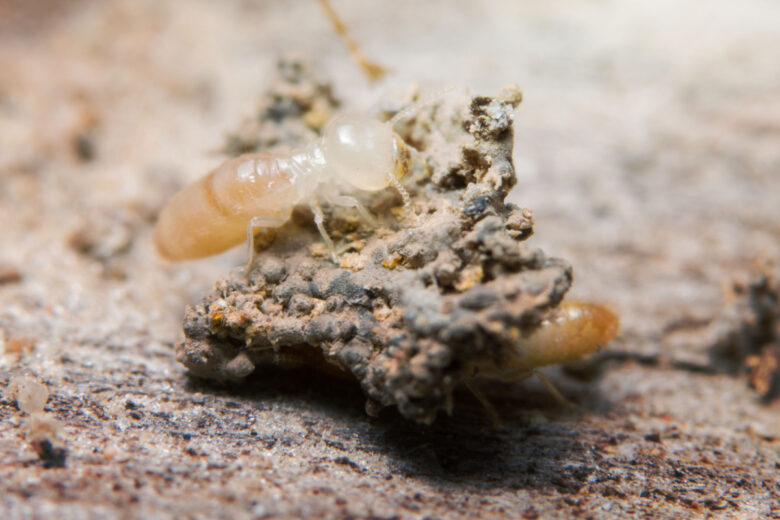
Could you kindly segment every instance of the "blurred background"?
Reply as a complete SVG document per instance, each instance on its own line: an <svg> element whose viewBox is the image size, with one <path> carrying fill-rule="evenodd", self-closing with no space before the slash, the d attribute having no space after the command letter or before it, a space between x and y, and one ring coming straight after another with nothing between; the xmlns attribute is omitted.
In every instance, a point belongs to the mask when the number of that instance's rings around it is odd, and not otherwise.
<svg viewBox="0 0 780 520"><path fill-rule="evenodd" d="M463 0L395 1L331 0L367 57L391 70L377 84L367 81L315 0L175 0L0 0L0 346L5 346L3 374L28 369L68 393L68 384L93 380L97 371L117 379L142 368L155 388L181 391L182 371L171 357L171 344L179 340L184 305L196 303L217 278L244 261L244 248L196 262L170 264L158 258L150 242L153 219L168 197L221 162L225 136L254 113L281 56L293 51L311 62L316 75L329 81L345 109L371 112L388 97L418 86L424 94L454 86L489 95L508 85L518 85L525 95L515 120L517 184L511 200L534 211L536 233L528 242L571 262L575 268L574 296L612 303L620 311L624 331L612 346L624 352L702 366L709 364L710 337L698 330L725 308L724 287L753 269L757 261L780 259L780 3L773 0L672 0L467 1ZM757 404L743 381L705 379L682 372L665 373L625 366L606 375L597 390L630 408L663 412L715 427L694 434L703 436L735 431L738 419L778 432L777 414Z"/></svg>

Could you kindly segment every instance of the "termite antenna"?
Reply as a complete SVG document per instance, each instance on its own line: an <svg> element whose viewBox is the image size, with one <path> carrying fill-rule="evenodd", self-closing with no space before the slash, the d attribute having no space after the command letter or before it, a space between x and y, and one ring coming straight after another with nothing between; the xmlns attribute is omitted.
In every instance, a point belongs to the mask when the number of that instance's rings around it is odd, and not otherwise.
<svg viewBox="0 0 780 520"><path fill-rule="evenodd" d="M377 64L369 61L362 52L357 43L350 36L346 26L327 0L318 0L320 5L330 20L333 25L335 30L343 40L353 57L370 81L374 82L383 78L389 70Z"/></svg>
<svg viewBox="0 0 780 520"><path fill-rule="evenodd" d="M422 99L413 103L397 112L387 123L392 127L393 126L402 120L414 115L423 108L432 104L456 90L457 87L452 86L437 91L431 94L426 96Z"/></svg>

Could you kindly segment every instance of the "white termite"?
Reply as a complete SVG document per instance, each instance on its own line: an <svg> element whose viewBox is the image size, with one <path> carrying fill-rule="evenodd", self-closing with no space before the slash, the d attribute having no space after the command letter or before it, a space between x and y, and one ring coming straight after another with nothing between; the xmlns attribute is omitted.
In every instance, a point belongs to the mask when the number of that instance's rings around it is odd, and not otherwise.
<svg viewBox="0 0 780 520"><path fill-rule="evenodd" d="M170 260L183 260L199 258L219 253L248 239L250 264L254 253L253 240L255 230L259 228L278 228L288 220L296 204L307 202L313 211L316 225L335 262L336 256L334 245L325 228L323 212L318 201L322 198L332 204L355 207L364 219L373 224L374 218L355 197L341 194L342 189L378 191L392 184L400 192L407 208L410 202L409 196L398 180L408 172L410 155L403 141L392 129L392 124L403 111L389 122L385 123L366 117L352 115L338 116L326 126L322 136L303 148L287 153L273 153L265 152L243 155L226 161L201 179L176 194L163 209L155 226L154 241L160 254Z"/></svg>

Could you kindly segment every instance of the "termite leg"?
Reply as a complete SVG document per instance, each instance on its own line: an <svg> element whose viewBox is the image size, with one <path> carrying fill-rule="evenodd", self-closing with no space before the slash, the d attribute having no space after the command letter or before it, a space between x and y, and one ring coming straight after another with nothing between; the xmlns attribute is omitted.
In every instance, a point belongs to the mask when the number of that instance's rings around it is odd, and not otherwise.
<svg viewBox="0 0 780 520"><path fill-rule="evenodd" d="M484 408L492 424L493 428L498 429L501 425L500 417L496 409L482 391L473 379L467 379L464 384L469 391L474 395Z"/></svg>
<svg viewBox="0 0 780 520"><path fill-rule="evenodd" d="M545 375L536 370L531 373L536 376L545 388L560 405L582 411L587 411L584 407L580 406L566 398Z"/></svg>
<svg viewBox="0 0 780 520"><path fill-rule="evenodd" d="M494 379L504 382L518 382L535 375L545 388L561 406L582 410L584 411L585 409L566 398L556 386L541 372L537 370L518 369L494 375Z"/></svg>
<svg viewBox="0 0 780 520"><path fill-rule="evenodd" d="M340 195L333 198L332 202L337 205L355 208L363 219L373 227L377 227L377 221L368 211L360 201L354 197L344 195Z"/></svg>
<svg viewBox="0 0 780 520"><path fill-rule="evenodd" d="M537 370L514 370L502 373L495 374L490 378L507 383L512 383L524 380L530 376L536 376L538 379L559 405L585 412L589 411L584 407L574 403L564 396L561 392L544 374ZM484 394L473 379L467 379L464 384L467 388L479 401L485 409L494 427L497 428L501 426L499 415L496 409Z"/></svg>
<svg viewBox="0 0 780 520"><path fill-rule="evenodd" d="M254 261L255 251L255 230L258 228L275 228L280 226L286 222L285 218L273 216L257 216L252 218L251 218L247 226L247 242L248 246L247 255L247 262L245 270L246 277L248 276Z"/></svg>
<svg viewBox="0 0 780 520"><path fill-rule="evenodd" d="M324 213L317 200L313 199L310 205L315 217L315 223L331 254L332 261L338 265L338 258L336 254L334 244L327 232L324 226Z"/></svg>

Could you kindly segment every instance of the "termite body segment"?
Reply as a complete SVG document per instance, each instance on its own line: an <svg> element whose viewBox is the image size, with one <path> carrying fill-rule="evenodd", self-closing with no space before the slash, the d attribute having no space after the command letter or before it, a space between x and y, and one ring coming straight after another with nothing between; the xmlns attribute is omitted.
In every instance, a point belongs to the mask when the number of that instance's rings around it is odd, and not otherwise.
<svg viewBox="0 0 780 520"><path fill-rule="evenodd" d="M528 370L550 364L563 363L577 360L596 351L615 337L619 330L619 319L616 313L605 305L593 302L573 301L564 301L529 337L519 343L509 364L516 370Z"/></svg>
<svg viewBox="0 0 780 520"><path fill-rule="evenodd" d="M329 124L321 137L305 147L286 154L262 153L244 155L228 160L195 183L185 188L171 199L162 211L155 227L154 241L160 254L170 260L183 260L199 258L219 253L242 242L248 236L251 244L254 228L272 228L281 226L288 220L295 205L307 201L314 210L316 225L333 254L332 243L324 228L322 211L317 201L321 197L333 204L356 207L364 218L373 219L355 198L339 194L343 188L378 191L392 184L399 190L408 205L408 195L398 181L408 170L409 153L400 137L393 131L390 124L359 116L340 116Z"/></svg>
<svg viewBox="0 0 780 520"><path fill-rule="evenodd" d="M619 319L616 313L606 306L598 303L575 301L564 301L527 337L521 339L503 351L499 366L493 362L475 365L476 376L504 381L516 381L527 377L534 369L547 365L574 361L594 352L614 338L619 330Z"/></svg>

